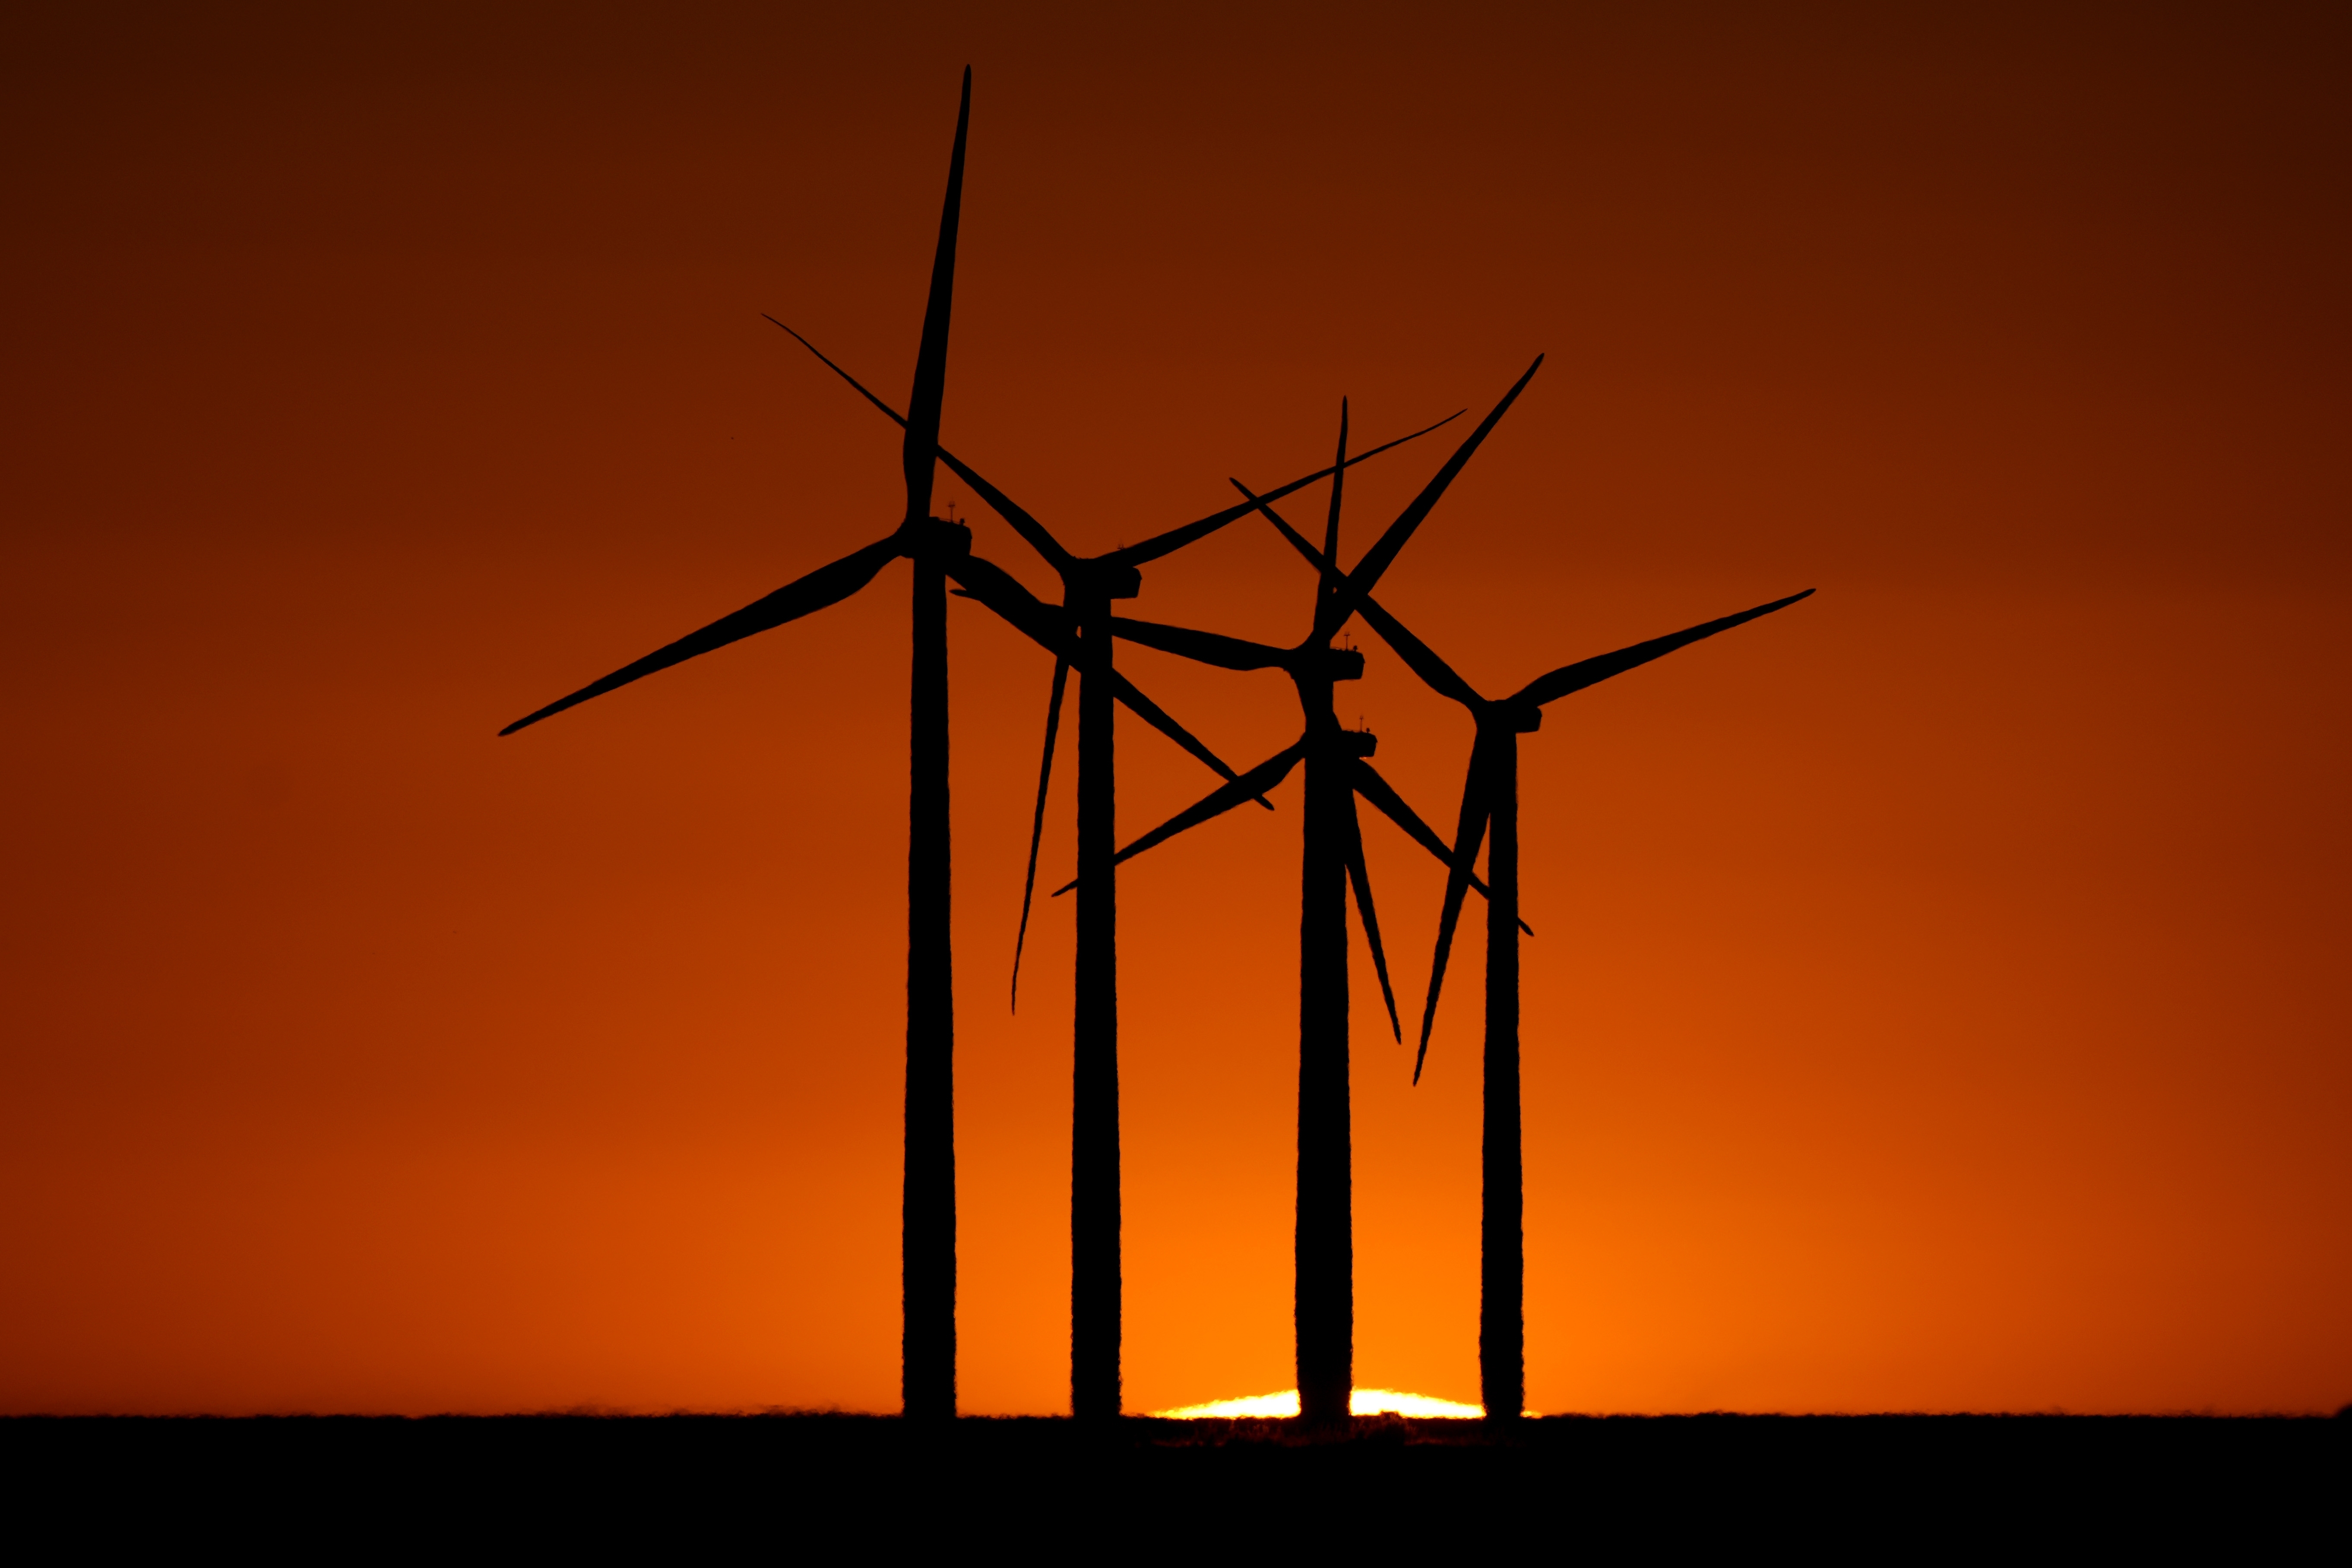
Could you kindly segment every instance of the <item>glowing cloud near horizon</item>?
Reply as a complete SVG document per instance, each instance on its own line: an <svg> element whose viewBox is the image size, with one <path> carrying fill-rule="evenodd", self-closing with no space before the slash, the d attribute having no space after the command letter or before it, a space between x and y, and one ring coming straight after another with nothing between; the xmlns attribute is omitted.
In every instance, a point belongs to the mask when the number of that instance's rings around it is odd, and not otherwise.
<svg viewBox="0 0 2352 1568"><path fill-rule="evenodd" d="M1484 1407L1389 1389L1358 1388L1351 1391L1350 1415L1359 1416L1389 1414L1423 1417L1484 1418ZM1223 1400L1150 1412L1155 1417L1181 1419L1258 1417L1296 1417L1299 1413L1299 1396L1296 1388L1276 1393Z"/></svg>

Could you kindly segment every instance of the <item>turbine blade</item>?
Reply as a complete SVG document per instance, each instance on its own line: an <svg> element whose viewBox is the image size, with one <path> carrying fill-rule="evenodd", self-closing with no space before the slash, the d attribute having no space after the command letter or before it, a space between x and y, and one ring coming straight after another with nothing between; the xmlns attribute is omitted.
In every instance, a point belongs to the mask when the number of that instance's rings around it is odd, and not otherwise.
<svg viewBox="0 0 2352 1568"><path fill-rule="evenodd" d="M1451 947L1475 855L1484 839L1489 814L1485 786L1485 747L1474 745L1451 861L1451 868L1443 905L1413 1076L1416 1085L1424 1063Z"/></svg>
<svg viewBox="0 0 2352 1568"><path fill-rule="evenodd" d="M904 429L907 423L905 416L874 392L794 329L772 315L762 312L762 318L794 338L811 353L867 401Z"/></svg>
<svg viewBox="0 0 2352 1568"><path fill-rule="evenodd" d="M1123 674L1113 670L1114 695L1139 717L1158 729L1229 782L1239 778L1220 758L1132 685ZM1257 790L1250 793L1265 810L1274 810Z"/></svg>
<svg viewBox="0 0 2352 1568"><path fill-rule="evenodd" d="M1356 789L1437 860L1451 867L1452 853L1441 838L1365 758L1357 758ZM1489 896L1486 883L1473 872L1469 877L1469 887L1482 897ZM1517 924L1530 938L1536 935L1522 915Z"/></svg>
<svg viewBox="0 0 2352 1568"><path fill-rule="evenodd" d="M1349 426L1349 401L1343 395L1323 554L1326 559L1336 562L1338 557ZM1318 575L1313 625L1317 635L1313 640L1320 643L1339 628L1337 623L1325 630L1326 602L1333 597L1332 584Z"/></svg>
<svg viewBox="0 0 2352 1568"><path fill-rule="evenodd" d="M1114 635L1199 662L1235 671L1283 667L1288 658L1288 651L1256 643L1191 629L1114 616L1111 622Z"/></svg>
<svg viewBox="0 0 2352 1568"><path fill-rule="evenodd" d="M1809 590L1763 605L1556 669L1528 684L1511 701L1544 705L1656 659L1689 644L1787 607L1811 596L1814 590Z"/></svg>
<svg viewBox="0 0 2352 1568"><path fill-rule="evenodd" d="M1033 516L947 449L939 447L937 457L961 479L1059 571L1076 561ZM880 412L904 428L907 419L790 326L765 313L762 317L788 333Z"/></svg>
<svg viewBox="0 0 2352 1568"><path fill-rule="evenodd" d="M1377 919L1353 790L1347 795L1348 828L1348 870L1359 912L1362 921L1391 1021L1393 1037L1402 1043L1402 1030Z"/></svg>
<svg viewBox="0 0 2352 1568"><path fill-rule="evenodd" d="M1353 598L1370 593L1392 561L1539 368L1545 357L1539 354L1517 381L1349 574L1349 589L1339 596L1351 610Z"/></svg>
<svg viewBox="0 0 2352 1568"><path fill-rule="evenodd" d="M1195 826L1211 820L1278 786L1302 758L1305 743L1302 738L1217 789L1118 852L1113 864L1121 863ZM1076 878L1055 892L1055 898L1069 893L1078 884Z"/></svg>
<svg viewBox="0 0 2352 1568"><path fill-rule="evenodd" d="M1061 712L1070 665L1068 661L1057 658L1053 674L1040 773L1024 883L1023 903L1012 973L1011 1010L1017 1012L1018 980L1034 894L1034 881Z"/></svg>
<svg viewBox="0 0 2352 1568"><path fill-rule="evenodd" d="M978 601L1061 660L1076 663L1076 643L1066 612L1037 599L1028 589L992 562L973 554L944 560L944 570L959 585L965 595Z"/></svg>
<svg viewBox="0 0 2352 1568"><path fill-rule="evenodd" d="M1252 508L1246 505L1226 509L1113 552L1109 559L1138 566L1173 552L1246 515ZM1431 425L1373 448L1346 461L1349 468L1439 428L1458 417L1461 410ZM1334 468L1322 469L1267 492L1267 499L1278 499L1336 473Z"/></svg>
<svg viewBox="0 0 2352 1568"><path fill-rule="evenodd" d="M572 706L666 668L827 607L860 591L900 551L895 536L876 542L811 572L793 582L619 669L502 728L499 736L509 735Z"/></svg>
<svg viewBox="0 0 2352 1568"><path fill-rule="evenodd" d="M902 449L907 488L907 522L915 523L929 517L933 489L947 361L958 234L971 100L971 69L965 68L948 181Z"/></svg>
<svg viewBox="0 0 2352 1568"><path fill-rule="evenodd" d="M1368 595L1357 601L1356 610L1409 668L1433 690L1475 710L1484 706L1484 700L1456 671Z"/></svg>
<svg viewBox="0 0 2352 1568"><path fill-rule="evenodd" d="M1352 597L1352 611L1341 608L1349 602L1346 581L1328 554L1318 551L1286 520L1236 479L1229 481L1245 496L1251 496L1255 506L1316 569L1328 595L1320 601L1315 636L1318 642L1336 633L1351 613L1360 613L1415 674L1434 690L1476 710L1485 700L1438 655L1365 593Z"/></svg>

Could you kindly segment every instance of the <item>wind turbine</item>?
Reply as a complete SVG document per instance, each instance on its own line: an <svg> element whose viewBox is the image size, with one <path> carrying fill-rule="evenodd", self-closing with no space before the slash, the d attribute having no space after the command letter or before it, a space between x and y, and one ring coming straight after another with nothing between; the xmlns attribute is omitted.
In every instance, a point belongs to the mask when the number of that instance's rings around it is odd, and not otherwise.
<svg viewBox="0 0 2352 1568"><path fill-rule="evenodd" d="M1255 498L1101 555L1083 559L1067 550L1033 515L954 455L940 448L938 457L1032 545L1062 579L1064 603L1047 608L1000 571L989 584L1002 600L1019 594L1037 641L1051 630L1070 640L1056 650L1013 976L1015 996L1062 706L1071 669L1078 671L1078 904L1075 964L1072 1203L1072 1410L1076 1416L1095 1420L1119 1414L1122 1308L1117 980L1115 773L1110 700L1128 700L1134 689L1113 664L1113 639L1126 623L1110 613L1111 602L1140 594L1140 567L1206 537L1255 508ZM1440 427L1449 417L1349 458L1343 448L1335 464L1270 491L1266 500L1281 497ZM880 412L905 427L909 421L793 328L770 318ZM1236 778L1231 769L1188 737L1182 741L1229 781ZM1262 799L1264 785L1235 799ZM1424 829L1443 857L1443 842Z"/></svg>
<svg viewBox="0 0 2352 1568"><path fill-rule="evenodd" d="M942 1419L955 1415L955 1203L953 1127L953 1040L945 586L949 580L1064 661L1078 652L1061 617L999 568L971 553L970 528L929 516L943 392L971 90L969 68L964 76L942 215L901 452L907 498L902 520L891 533L504 727L502 737L669 666L827 608L861 591L892 560L903 556L913 563L910 704L906 1128L902 1227L902 1396L908 1416ZM1227 779L1234 771L1142 693L1122 680L1110 694Z"/></svg>
<svg viewBox="0 0 2352 1568"><path fill-rule="evenodd" d="M1519 1047L1517 773L1519 736L1539 728L1544 706L1696 642L1794 604L1813 593L1811 590L1553 670L1500 700L1485 697L1369 595L1370 585L1339 574L1328 550L1320 552L1269 509L1265 516L1428 686L1468 708L1475 727L1414 1069L1416 1083L1425 1059L1454 929L1482 840L1489 834L1483 1118L1480 1359L1483 1405L1489 1419L1516 1420L1524 1408L1524 1268Z"/></svg>
<svg viewBox="0 0 2352 1568"><path fill-rule="evenodd" d="M1301 876L1297 1218L1295 1237L1295 1327L1302 1420L1321 1426L1348 1420L1352 1382L1352 1194L1346 902L1351 883L1393 1029L1401 1039L1362 846L1355 798L1360 794L1450 865L1453 853L1371 766L1374 736L1340 727L1334 710L1334 685L1362 676L1362 655L1329 645L1352 613L1349 596L1318 580L1312 626L1302 643L1288 650L1179 627L1113 618L1116 635L1234 671L1277 668L1291 675L1305 722L1300 739L1118 852L1122 862L1276 785L1303 761L1306 768ZM1539 355L1343 580L1358 594L1370 591L1542 363ZM1347 415L1344 404L1322 559L1337 551L1346 463ZM1251 508L1275 517L1269 501L1234 481ZM1084 899L1090 873L1083 862L1076 885Z"/></svg>

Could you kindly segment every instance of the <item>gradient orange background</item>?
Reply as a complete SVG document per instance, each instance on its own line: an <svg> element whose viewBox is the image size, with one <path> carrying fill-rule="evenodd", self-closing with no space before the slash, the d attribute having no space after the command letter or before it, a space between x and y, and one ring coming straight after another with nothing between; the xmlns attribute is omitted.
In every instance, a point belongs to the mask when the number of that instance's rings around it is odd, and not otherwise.
<svg viewBox="0 0 2352 1568"><path fill-rule="evenodd" d="M906 569L841 608L497 742L499 724L883 532L898 515L896 434L756 314L775 311L896 398L905 395L961 65L977 86L945 438L1084 550L1139 538L1323 462L1343 392L1367 440L1493 400L1538 350L1549 363L1389 578L1382 599L1485 688L1810 585L1817 600L1557 706L1524 751L1529 1400L1538 1410L2328 1408L2352 1396L2352 1067L2347 1067L2348 158L2344 14L2328 7L1581 8L423 8L61 9L11 23L6 115L5 1081L0 1082L0 1409L58 1411L896 1406ZM1276 816L1243 811L1139 862L1122 881L1129 1403L1139 1409L1288 1385L1297 784ZM1048 661L980 611L953 608L964 1408L1052 1412L1066 1402L1069 910L1045 907L1017 1019L1003 999ZM1419 1090L1357 957L1358 1381L1475 1399L1478 936L1471 934ZM1308 576L1249 522L1150 570L1137 613L1287 643L1305 628ZM1450 824L1469 728L1374 644L1359 706L1407 796ZM1130 672L1238 765L1295 733L1287 686L1133 652ZM1407 1006L1425 979L1438 871L1381 826L1371 859ZM1139 831L1207 787L1197 765L1134 726L1122 729L1121 826ZM1437 463L1424 443L1351 485L1351 555ZM1046 591L1010 530L981 517L980 549ZM1066 788L1043 871L1068 874Z"/></svg>

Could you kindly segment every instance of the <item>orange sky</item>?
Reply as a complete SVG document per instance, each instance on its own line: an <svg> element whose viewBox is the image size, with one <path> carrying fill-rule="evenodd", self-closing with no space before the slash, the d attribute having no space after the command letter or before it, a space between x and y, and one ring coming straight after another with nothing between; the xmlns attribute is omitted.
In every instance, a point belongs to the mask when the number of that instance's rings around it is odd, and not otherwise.
<svg viewBox="0 0 2352 1568"><path fill-rule="evenodd" d="M1738 7L1054 10L519 9L409 6L20 18L5 60L6 832L0 836L0 1410L896 1406L907 569L840 608L498 742L499 725L887 529L899 507L896 434L758 317L782 315L896 398L908 381L961 65L976 95L944 438L1085 551L1135 538L1323 462L1343 392L1367 440L1493 400L1538 350L1549 364L1385 581L1382 600L1484 688L1808 586L1809 603L1558 705L1523 749L1529 1401L1536 1409L2325 1408L2352 1398L2352 1075L2346 1039L2352 352L2346 29L2328 8L1976 7L1948 22ZM1288 1385L1297 782L1122 877L1129 1406L1144 1409ZM1052 1412L1066 1403L1069 909L1045 906L1015 1019L1003 1001L1049 662L981 611L952 607L964 1408ZM1357 950L1358 1382L1475 1399L1478 933L1472 929L1418 1090ZM1150 567L1136 613L1288 643L1306 626L1310 579L1260 524ZM1469 727L1374 644L1360 702L1389 778L1450 822ZM1129 671L1236 764L1296 731L1287 685L1132 652ZM1380 826L1369 847L1403 996L1420 996L1441 876ZM1133 726L1122 730L1121 826L1144 828L1205 788L1199 766ZM1351 556L1439 460L1414 447L1350 483ZM982 517L980 550L1046 591L1010 529ZM1061 792L1043 875L1068 875L1071 797Z"/></svg>

